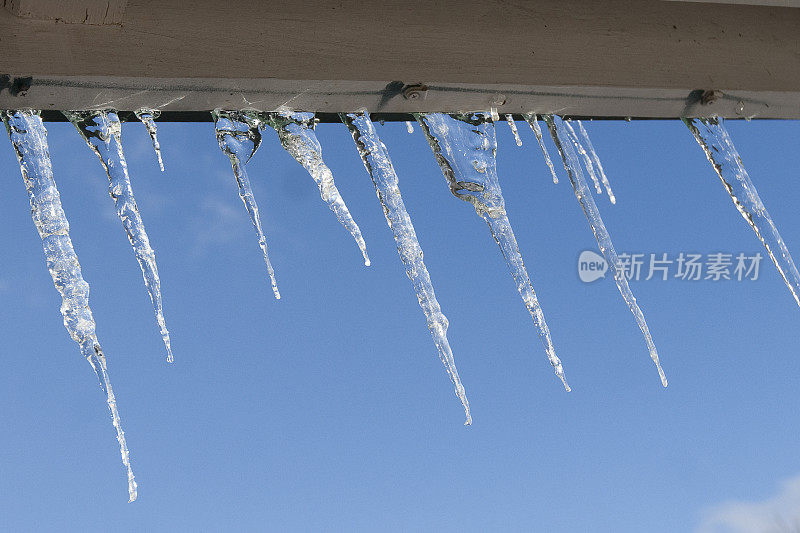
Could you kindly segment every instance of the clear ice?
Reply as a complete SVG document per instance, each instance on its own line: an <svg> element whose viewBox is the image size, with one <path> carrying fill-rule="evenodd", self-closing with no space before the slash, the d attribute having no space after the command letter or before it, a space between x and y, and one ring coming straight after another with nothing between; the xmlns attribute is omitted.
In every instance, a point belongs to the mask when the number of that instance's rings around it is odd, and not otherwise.
<svg viewBox="0 0 800 533"><path fill-rule="evenodd" d="M37 111L3 111L3 118L10 138L16 152L24 182L29 196L32 218L42 240L47 265L55 286L62 298L61 312L66 329L96 373L102 390L107 396L107 404L111 414L128 480L129 502L137 499L137 486L131 466L129 454L107 368L106 359L96 336L95 324L89 304L89 286L83 278L80 266L69 235L69 225L62 207L54 179L45 129Z"/></svg>
<svg viewBox="0 0 800 533"><path fill-rule="evenodd" d="M254 197L251 185L244 167L257 150L261 142L261 134L259 128L261 121L250 113L215 110L213 114L215 125L216 137L222 151L229 157L238 186L240 196L249 214L258 238L270 279L273 293L276 299L280 299L280 295L277 285L274 271L269 259L266 240L261 225L258 207Z"/></svg>
<svg viewBox="0 0 800 533"><path fill-rule="evenodd" d="M322 200L326 202L341 224L347 229L354 239L362 254L366 266L370 265L365 242L358 226L351 215L335 184L332 172L325 164L322 158L322 148L314 132L315 122L314 113L303 112L281 111L267 115L266 121L278 134L281 143L284 148L293 157L307 170L318 186Z"/></svg>
<svg viewBox="0 0 800 533"><path fill-rule="evenodd" d="M350 131L363 162L372 180L389 226L392 232L407 275L411 281L421 307L427 318L427 324L438 350L440 358L446 369L466 413L466 426L472 423L469 406L465 391L460 379L446 334L448 322L436 298L429 274L423 260L423 252L419 244L412 222L403 202L398 184L398 179L386 148L380 139L365 109L356 113L341 114L341 118Z"/></svg>
<svg viewBox="0 0 800 533"><path fill-rule="evenodd" d="M173 362L170 339L164 318L159 276L155 258L155 253L151 246L135 200L121 141L121 124L116 111L69 111L64 113L82 135L88 145L100 159L109 179L109 193L114 202L117 214L122 222L143 274L144 282L150 296L161 335L166 348L168 362Z"/></svg>
<svg viewBox="0 0 800 533"><path fill-rule="evenodd" d="M161 170L163 173L165 169L164 166L160 146L157 136L157 128L155 121L160 115L160 111L151 109L142 108L136 111L135 115L142 123L146 128L151 139L158 161Z"/></svg>
<svg viewBox="0 0 800 533"><path fill-rule="evenodd" d="M553 179L553 183L558 183L558 178L551 158L544 142L541 126L539 125L537 115L532 113L522 115L533 131L545 159L547 165L550 170Z"/></svg>
<svg viewBox="0 0 800 533"><path fill-rule="evenodd" d="M592 160L587 151L578 138L573 129L570 121L568 120L563 121L564 126L569 132L571 142L574 148L580 155L583 160L585 167L591 178L595 188L596 193L601 196L602 190L599 179L594 169Z"/></svg>
<svg viewBox="0 0 800 533"><path fill-rule="evenodd" d="M471 204L488 225L495 240L498 244L525 305L533 319L550 363L567 391L571 390L565 378L562 364L555 351L544 315L524 264L511 226L506 211L497 173L495 156L497 144L494 125L489 114L479 113L452 115L440 113L417 114L416 116L454 196Z"/></svg>
<svg viewBox="0 0 800 533"><path fill-rule="evenodd" d="M650 356L657 368L663 386L667 387L667 380L659 361L659 357L643 313L639 307L631 290L624 272L619 270L620 261L585 179L576 151L579 141L573 130L560 117L545 115L544 119L547 124L567 172L575 194L591 227L600 249L606 260L621 294L632 313L646 341Z"/></svg>
<svg viewBox="0 0 800 533"><path fill-rule="evenodd" d="M608 179L601 162L595 150L586 130L581 121L577 121L581 135L586 143L586 147L592 160L597 168L601 181L612 204L616 204L616 199Z"/></svg>
<svg viewBox="0 0 800 533"><path fill-rule="evenodd" d="M776 226L759 196L723 123L718 118L710 119L683 119L686 124L703 150L737 209L753 230L766 249L771 259L780 273L798 305L800 305L800 275L790 254Z"/></svg>
<svg viewBox="0 0 800 533"><path fill-rule="evenodd" d="M506 114L505 117L515 139L517 146L522 147L523 143L514 119L512 114Z"/></svg>

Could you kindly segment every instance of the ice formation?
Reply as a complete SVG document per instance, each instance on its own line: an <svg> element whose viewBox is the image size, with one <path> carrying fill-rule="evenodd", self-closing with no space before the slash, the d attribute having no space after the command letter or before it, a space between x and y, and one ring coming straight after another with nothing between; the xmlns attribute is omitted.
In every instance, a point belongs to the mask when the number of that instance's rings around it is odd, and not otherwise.
<svg viewBox="0 0 800 533"><path fill-rule="evenodd" d="M161 335L166 348L168 363L173 361L170 339L164 318L159 276L155 258L155 253L152 248L136 203L121 142L121 124L116 111L70 111L64 113L82 135L88 145L98 157L105 170L109 180L109 194L114 201L116 212L122 223L142 271L144 282L150 296Z"/></svg>
<svg viewBox="0 0 800 533"><path fill-rule="evenodd" d="M683 119L686 124L703 150L737 209L756 234L790 290L797 304L800 305L800 275L790 254L775 224L760 198L725 127L719 119Z"/></svg>
<svg viewBox="0 0 800 533"><path fill-rule="evenodd" d="M418 241L412 222L403 202L398 184L398 179L386 148L380 139L366 110L355 113L342 114L341 118L350 131L363 162L372 180L389 226L392 232L407 275L411 281L420 305L427 319L427 324L438 350L440 358L446 369L466 413L466 425L470 425L472 421L467 397L459 376L447 337L448 322L436 298L429 274L423 260L423 253Z"/></svg>
<svg viewBox="0 0 800 533"><path fill-rule="evenodd" d="M573 129L559 117L546 115L544 117L565 167L574 191L594 234L601 252L605 257L620 292L623 298L634 316L636 321L644 336L651 358L656 366L663 386L667 387L667 380L660 363L658 354L644 316L630 288L624 272L619 269L620 261L583 174L577 152L580 143Z"/></svg>
<svg viewBox="0 0 800 533"><path fill-rule="evenodd" d="M517 146L522 147L523 143L514 119L512 114L506 114L505 117L515 139Z"/></svg>
<svg viewBox="0 0 800 533"><path fill-rule="evenodd" d="M586 144L586 149L591 157L591 158L599 173L600 179L612 204L616 204L616 199L608 179L601 162L594 148L586 130L581 121L577 121L579 128L579 130Z"/></svg>
<svg viewBox="0 0 800 533"><path fill-rule="evenodd" d="M156 154L161 171L164 172L165 168L164 167L160 146L157 135L157 128L155 121L160 115L160 111L151 109L142 108L135 113L136 117L140 120L147 130L152 142L154 150Z"/></svg>
<svg viewBox="0 0 800 533"><path fill-rule="evenodd" d="M270 279L273 293L276 299L280 299L280 295L277 285L274 271L269 258L266 240L261 225L258 207L254 197L250 182L244 167L257 150L261 142L260 121L257 117L248 113L216 110L213 114L215 125L216 137L222 151L229 157L237 183L240 196L249 214L258 238L259 245L262 251Z"/></svg>
<svg viewBox="0 0 800 533"><path fill-rule="evenodd" d="M358 226L351 215L334 182L333 175L322 159L322 148L314 132L315 120L314 113L285 111L268 114L266 118L267 123L274 128L284 149L304 167L315 181L319 189L321 197L328 205L339 221L351 234L362 254L366 266L370 265L365 242Z"/></svg>
<svg viewBox="0 0 800 533"><path fill-rule="evenodd" d="M537 115L532 113L522 115L533 131L544 157L546 163L551 173L554 183L558 184L558 178L551 158L544 142L541 126L539 125Z"/></svg>
<svg viewBox="0 0 800 533"><path fill-rule="evenodd" d="M83 278L80 266L69 235L69 225L62 207L54 179L45 128L37 112L31 111L4 111L3 117L8 133L17 155L30 202L32 218L42 240L46 262L55 286L62 298L61 312L66 329L96 373L102 390L107 396L107 403L116 432L123 463L127 471L129 498L131 502L137 499L137 486L131 466L129 454L107 368L106 359L96 336L95 324L89 304L89 286Z"/></svg>
<svg viewBox="0 0 800 533"><path fill-rule="evenodd" d="M568 386L560 359L556 355L547 323L523 261L507 215L497 173L495 155L497 146L494 125L489 114L479 113L452 115L440 113L417 114L416 116L454 196L473 205L478 215L485 220L503 255L525 305L532 317L550 363L568 391Z"/></svg>

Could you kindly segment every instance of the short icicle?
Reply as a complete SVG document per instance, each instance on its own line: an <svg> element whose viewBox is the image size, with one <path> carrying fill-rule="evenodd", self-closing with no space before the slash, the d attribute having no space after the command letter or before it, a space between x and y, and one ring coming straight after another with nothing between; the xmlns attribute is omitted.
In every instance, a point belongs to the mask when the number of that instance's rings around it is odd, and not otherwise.
<svg viewBox="0 0 800 533"><path fill-rule="evenodd" d="M284 148L291 155L306 169L318 186L322 199L326 202L341 224L351 234L362 254L366 266L370 266L370 260L367 253L366 245L360 230L350 213L335 184L332 172L325 164L322 157L322 148L314 132L315 122L314 113L302 112L283 111L268 114L266 122L275 129Z"/></svg>
<svg viewBox="0 0 800 533"><path fill-rule="evenodd" d="M505 117L515 139L516 144L520 147L524 145L521 138L513 116L512 114L506 114Z"/></svg>
<svg viewBox="0 0 800 533"><path fill-rule="evenodd" d="M543 312L524 264L511 225L507 216L497 173L495 156L497 144L494 125L489 114L483 113L452 115L440 113L416 114L418 121L430 145L454 196L473 205L477 213L488 225L495 240L498 244L525 305L532 317L550 363L567 391L571 390L566 380L561 360L557 357Z"/></svg>
<svg viewBox="0 0 800 533"><path fill-rule="evenodd" d="M88 145L99 158L109 180L109 194L114 202L117 214L122 222L143 274L144 282L150 296L161 335L166 348L168 362L173 362L170 339L164 318L160 282L154 251L152 248L136 203L121 142L121 124L116 111L71 111L64 113L82 135Z"/></svg>
<svg viewBox="0 0 800 533"><path fill-rule="evenodd" d="M544 117L560 155L576 196L590 225L602 253L606 259L609 268L612 272L619 291L632 313L644 337L652 360L656 366L663 386L667 387L667 380L659 361L659 357L643 313L637 303L636 299L631 290L624 272L619 270L620 261L583 174L576 151L577 138L574 133L560 117L547 115Z"/></svg>
<svg viewBox="0 0 800 533"><path fill-rule="evenodd" d="M414 133L414 129L413 125L411 121L407 121L405 122L407 131L409 134L413 134Z"/></svg>
<svg viewBox="0 0 800 533"><path fill-rule="evenodd" d="M747 172L727 130L720 119L683 119L703 150L737 209L753 230L766 249L770 257L798 305L800 305L800 275L790 254L775 224L760 198L756 189Z"/></svg>
<svg viewBox="0 0 800 533"><path fill-rule="evenodd" d="M140 120L147 130L152 142L154 150L156 154L161 172L165 171L159 142L157 136L157 128L155 121L160 115L160 111L152 109L142 108L135 112L136 117Z"/></svg>
<svg viewBox="0 0 800 533"><path fill-rule="evenodd" d="M604 171L601 161L594 148L588 133L580 120L575 122L577 122L581 135L586 143L586 147L588 150L590 156L599 173L600 179L612 204L616 204L616 199L607 176Z"/></svg>
<svg viewBox="0 0 800 533"><path fill-rule="evenodd" d="M412 283L420 305L427 318L427 324L438 350L440 358L446 369L465 411L466 417L465 425L470 425L472 421L467 397L459 376L447 337L448 322L436 298L429 274L423 260L423 253L418 241L412 222L403 202L398 185L398 179L386 148L380 139L366 110L340 115L350 131L363 162L372 180L397 246L398 252L405 267L406 273Z"/></svg>
<svg viewBox="0 0 800 533"><path fill-rule="evenodd" d="M553 183L557 184L559 180L553 163L546 146L545 147L541 126L539 125L537 115L532 113L522 115L527 123L528 123L535 135L538 143L542 152L546 163L551 173L553 179Z"/></svg>
<svg viewBox="0 0 800 533"><path fill-rule="evenodd" d="M269 275L274 296L277 300L281 298L277 285L274 271L269 258L266 241L260 221L259 211L250 182L244 167L257 150L261 142L261 134L259 128L262 122L256 116L243 112L215 110L213 114L216 136L221 150L229 157L237 183L240 197L248 212L257 235L258 240Z"/></svg>
<svg viewBox="0 0 800 533"><path fill-rule="evenodd" d="M55 286L62 298L61 311L65 327L73 340L77 343L98 377L101 388L107 396L107 403L116 432L123 464L127 472L129 499L131 503L137 499L137 486L130 462L130 456L107 369L106 359L96 336L95 324L89 304L89 286L83 278L80 266L69 235L69 225L62 207L59 194L54 180L45 127L36 111L2 111L6 128L17 155L22 175L30 200L32 218L42 240L47 265Z"/></svg>

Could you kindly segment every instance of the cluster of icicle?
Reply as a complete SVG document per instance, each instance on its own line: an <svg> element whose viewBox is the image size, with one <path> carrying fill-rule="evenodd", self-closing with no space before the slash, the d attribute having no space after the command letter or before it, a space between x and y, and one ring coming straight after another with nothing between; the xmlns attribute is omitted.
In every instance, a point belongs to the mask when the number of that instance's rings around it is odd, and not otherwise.
<svg viewBox="0 0 800 533"><path fill-rule="evenodd" d="M1 114L17 154L30 201L32 217L42 239L47 265L62 300L61 310L66 328L97 374L107 399L128 479L130 501L136 500L137 488L108 373L106 359L98 341L88 299L89 290L70 239L69 228L54 181L44 125L36 111L6 111ZM458 114L422 113L414 115L431 148L453 196L470 204L486 223L506 263L523 302L531 316L549 362L566 390L570 390L531 278L525 266L509 220L497 172L495 122L501 117L493 111ZM246 167L260 145L264 128L274 129L283 148L306 169L339 222L351 234L367 266L371 265L362 234L334 183L333 175L322 159L322 149L315 133L315 113L282 110L270 112L215 110L213 115L216 138L223 153L230 159L239 194L253 223L275 298L280 299L275 273L269 259L266 239ZM400 192L399 181L386 148L366 110L341 115L374 186L401 259L417 297L442 362L465 411L467 426L472 422L468 401L447 336L448 322L437 299L416 233ZM545 114L542 118L549 131L577 199L624 300L642 332L650 355L665 388L667 381L645 318L630 288L585 176L587 172L597 194L606 193L611 203L617 201L583 123ZM170 363L173 357L163 312L159 277L152 249L135 201L122 145L120 119L114 110L64 112L99 158L108 178L110 195L141 268ZM697 139L735 205L761 241L800 306L800 275L775 225L761 201L723 124L717 119L685 119L686 124ZM532 129L554 183L559 183L556 169L546 147L538 116L531 113L522 116ZM162 172L164 168L156 129L157 110L141 109L135 113L150 135ZM519 147L523 142L513 116L504 116ZM415 132L411 122L405 122L409 133Z"/></svg>

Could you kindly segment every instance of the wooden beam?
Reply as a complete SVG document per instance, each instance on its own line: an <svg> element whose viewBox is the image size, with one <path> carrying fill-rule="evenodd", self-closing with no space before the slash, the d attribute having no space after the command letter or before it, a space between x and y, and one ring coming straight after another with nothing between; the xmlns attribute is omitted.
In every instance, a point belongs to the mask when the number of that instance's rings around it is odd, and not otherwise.
<svg viewBox="0 0 800 533"><path fill-rule="evenodd" d="M284 105L315 111L345 111L366 107L372 112L451 111L497 108L501 112L556 112L588 116L675 117L688 114L740 117L800 118L800 8L631 0L563 0L556 2L513 0L342 2L313 1L286 3L204 0L194 2L129 0L120 26L91 26L20 19L0 9L0 48L7 89L0 91L0 107L49 109L146 106L178 111L210 110L216 107L269 110ZM425 90L403 94L417 85Z"/></svg>
<svg viewBox="0 0 800 533"><path fill-rule="evenodd" d="M65 23L70 23L96 25L118 24L122 22L122 18L125 11L127 0L3 0L3 6L14 15L24 18L42 20L50 20Z"/></svg>

